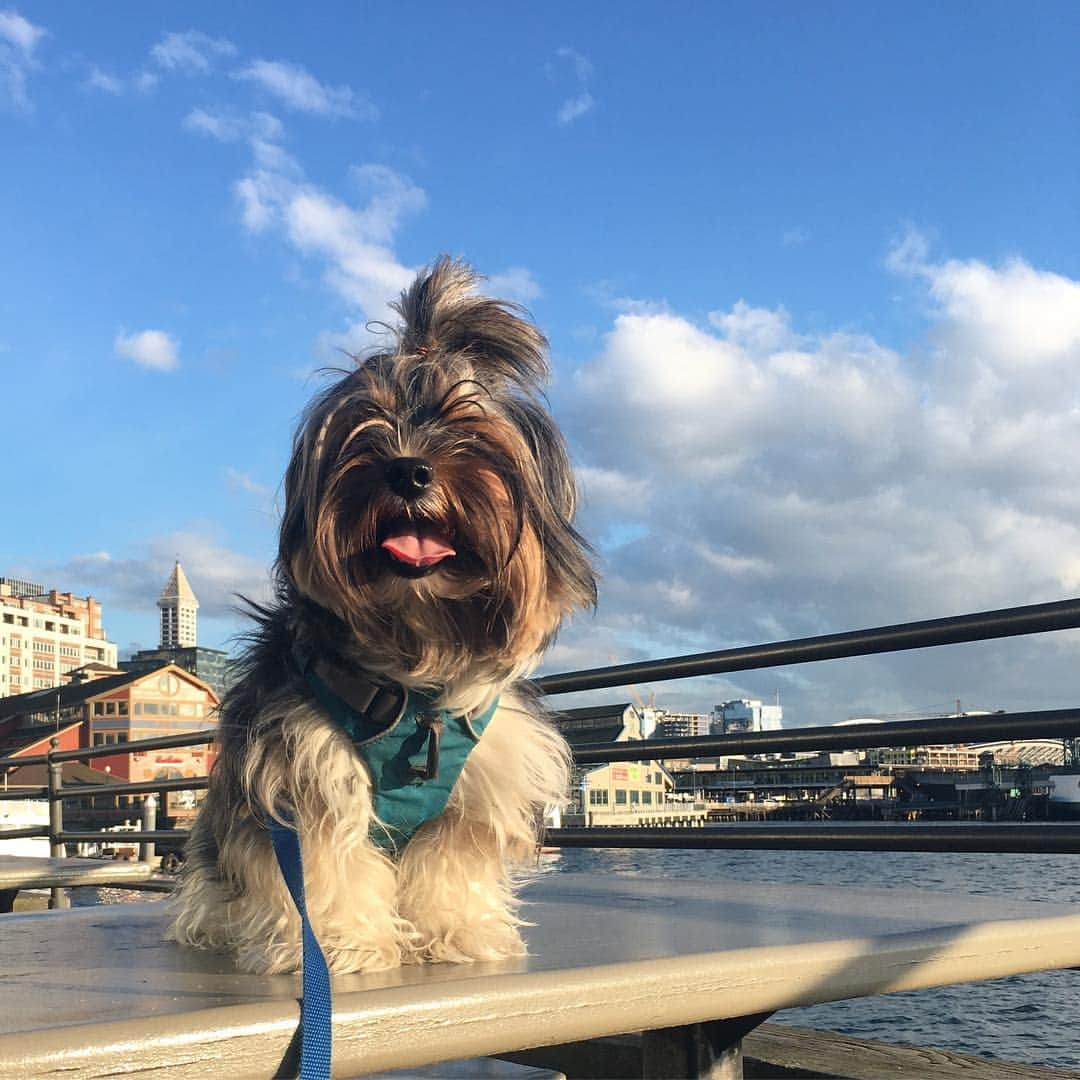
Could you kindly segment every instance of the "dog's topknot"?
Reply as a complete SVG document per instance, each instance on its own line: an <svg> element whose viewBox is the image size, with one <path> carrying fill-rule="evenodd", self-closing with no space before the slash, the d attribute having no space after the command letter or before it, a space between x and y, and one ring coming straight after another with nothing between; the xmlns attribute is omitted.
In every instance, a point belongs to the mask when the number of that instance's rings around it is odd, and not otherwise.
<svg viewBox="0 0 1080 1080"><path fill-rule="evenodd" d="M477 295L475 289L482 278L465 262L442 255L428 272L420 274L392 308L402 316L403 323L399 331L399 355L455 354L465 357L478 367L528 387L538 386L548 379L547 340L528 318L525 309L514 303Z"/></svg>

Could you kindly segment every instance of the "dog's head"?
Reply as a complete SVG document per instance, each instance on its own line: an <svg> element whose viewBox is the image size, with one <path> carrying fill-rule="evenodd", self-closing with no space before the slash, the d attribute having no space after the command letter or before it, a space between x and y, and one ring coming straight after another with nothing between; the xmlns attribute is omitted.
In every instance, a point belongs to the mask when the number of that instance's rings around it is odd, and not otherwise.
<svg viewBox="0 0 1080 1080"><path fill-rule="evenodd" d="M409 685L445 686L469 678L498 683L527 669L569 611L595 602L595 581L584 542L573 528L575 489L564 442L538 395L547 375L546 340L514 305L473 294L477 277L466 265L445 258L417 278L395 307L402 319L394 350L356 359L356 367L310 404L296 435L285 486L286 504L281 528L279 566L287 587L339 618L368 666Z"/></svg>

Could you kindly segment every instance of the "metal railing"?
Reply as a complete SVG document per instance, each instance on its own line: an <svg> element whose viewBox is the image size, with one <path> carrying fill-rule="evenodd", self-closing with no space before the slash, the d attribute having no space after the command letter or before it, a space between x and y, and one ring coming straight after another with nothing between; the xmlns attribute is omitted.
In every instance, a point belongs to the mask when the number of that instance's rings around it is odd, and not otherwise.
<svg viewBox="0 0 1080 1080"><path fill-rule="evenodd" d="M1080 627L1080 599L1041 604L547 676L532 681L547 696L623 686L642 680L660 681L1040 633ZM548 829L545 844L562 847L628 847L730 849L870 850L1080 853L1080 824L962 824L854 826L824 825L728 824L709 828L649 827L605 827ZM1080 708L1072 708L770 731L702 737L670 738L580 746L573 753L577 765L622 761L913 746L928 742L1080 737ZM5 838L48 836L54 856L64 854L66 844L99 841L116 833L64 829L63 802L70 799L201 790L207 788L207 777L64 786L61 770L63 762L214 743L215 729L63 751L54 736L50 752L31 756L0 758L0 769L35 764L48 765L47 787L0 791L0 799L48 798L50 825L3 832ZM182 844L186 831L148 828L122 833L125 842Z"/></svg>

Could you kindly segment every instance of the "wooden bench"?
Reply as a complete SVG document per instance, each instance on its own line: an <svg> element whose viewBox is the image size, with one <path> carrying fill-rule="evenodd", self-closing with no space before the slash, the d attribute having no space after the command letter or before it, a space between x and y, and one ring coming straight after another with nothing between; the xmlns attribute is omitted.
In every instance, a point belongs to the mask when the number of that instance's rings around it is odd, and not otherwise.
<svg viewBox="0 0 1080 1080"><path fill-rule="evenodd" d="M334 1073L349 1076L643 1031L641 1066L646 1076L738 1076L740 1040L775 1010L840 999L1080 965L1080 908L913 891L608 877L553 873L541 876L527 889L530 957L499 964L417 966L335 979ZM288 1075L296 1044L298 977L252 977L238 972L229 957L186 951L163 941L167 901L5 916L0 930L0 1076L94 1077L107 1075L213 1077Z"/></svg>

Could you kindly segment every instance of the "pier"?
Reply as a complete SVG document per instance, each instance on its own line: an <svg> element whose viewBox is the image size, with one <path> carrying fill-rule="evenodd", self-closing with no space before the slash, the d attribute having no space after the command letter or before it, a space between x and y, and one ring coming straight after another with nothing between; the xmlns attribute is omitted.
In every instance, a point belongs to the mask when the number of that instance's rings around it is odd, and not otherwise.
<svg viewBox="0 0 1080 1080"><path fill-rule="evenodd" d="M599 877L560 873L541 876L525 893L530 957L501 964L437 965L335 979L335 1072L345 1076L479 1057L517 1058L521 1066L572 1076L583 1047L633 1065L642 1077L837 1076L918 1076L928 1061L971 1077L1053 1075L1053 1071L983 1062L929 1050L888 1051L853 1039L844 1044L857 1057L847 1071L835 1071L837 1041L806 1036L806 1060L795 1064L798 1034L760 1027L776 1011L820 1002L1080 966L1080 907L923 892L904 882L887 890ZM0 1074L81 1077L183 1071L185 1076L291 1075L296 1053L298 979L292 976L261 978L240 974L229 957L183 951L162 940L167 915L160 905L142 904L1 916L0 961L9 976L0 984ZM637 825L548 829L547 846L768 850L1057 852L1080 854L1080 824L1033 822L784 822L672 825L641 821ZM936 739L1073 738L1080 732L1080 708L921 721L576 746L577 764L902 745ZM716 654L651 663L651 677L670 677L708 665L783 663L1080 626L1080 600L1044 605ZM118 753L116 746L61 749L57 742L37 758L0 759L0 768L44 764L46 781L37 795L50 805L49 825L18 830L18 835L47 837L57 860L75 845L100 841L103 834L64 825L63 803L90 796L87 785L64 785L62 763ZM110 798L205 789L206 778L109 784ZM550 693L618 683L629 673L618 668L537 680ZM126 744L122 752L208 744L213 730ZM139 844L182 844L184 834L147 823L126 838ZM50 885L58 908L73 881L42 865L34 883ZM843 781L811 799L824 806L847 798ZM743 1061L754 1045L764 1057ZM24 790L0 797L26 799Z"/></svg>

